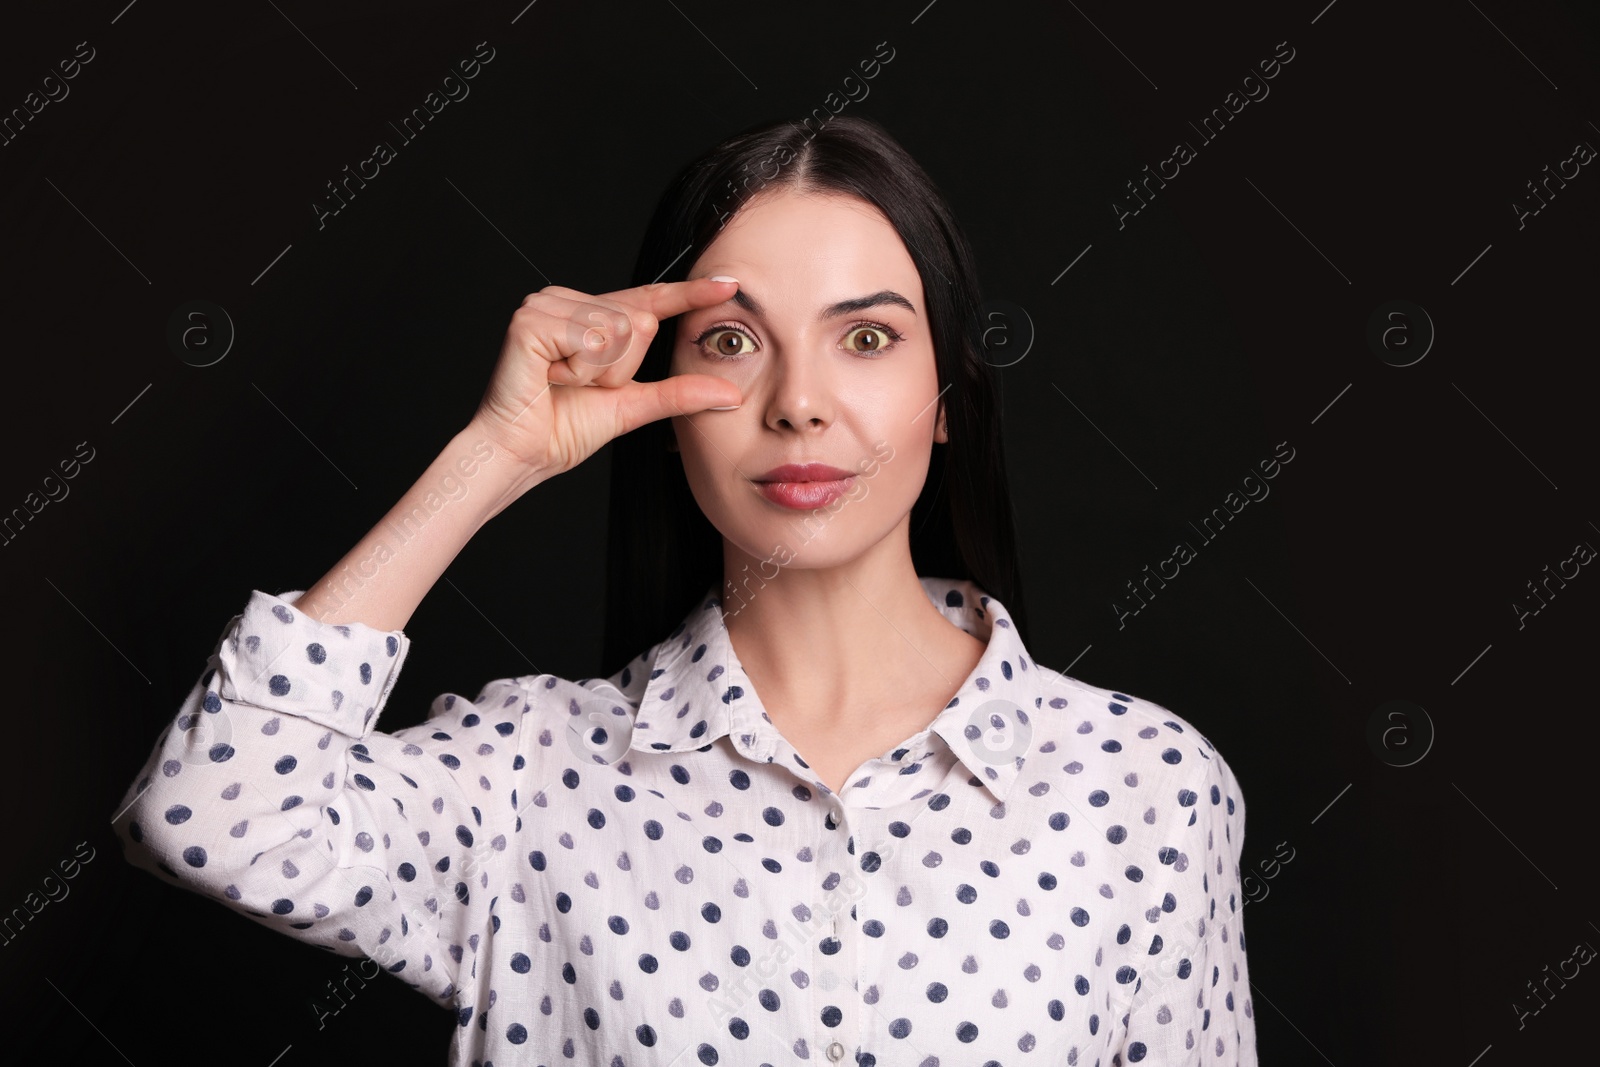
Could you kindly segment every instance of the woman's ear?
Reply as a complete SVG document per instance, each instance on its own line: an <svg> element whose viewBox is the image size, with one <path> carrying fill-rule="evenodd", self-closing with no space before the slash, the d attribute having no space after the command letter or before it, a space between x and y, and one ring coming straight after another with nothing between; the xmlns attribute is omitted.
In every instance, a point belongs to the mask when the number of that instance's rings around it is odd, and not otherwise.
<svg viewBox="0 0 1600 1067"><path fill-rule="evenodd" d="M935 432L934 439L935 443L948 443L949 437L946 420L945 406L941 400L938 411L938 421Z"/></svg>

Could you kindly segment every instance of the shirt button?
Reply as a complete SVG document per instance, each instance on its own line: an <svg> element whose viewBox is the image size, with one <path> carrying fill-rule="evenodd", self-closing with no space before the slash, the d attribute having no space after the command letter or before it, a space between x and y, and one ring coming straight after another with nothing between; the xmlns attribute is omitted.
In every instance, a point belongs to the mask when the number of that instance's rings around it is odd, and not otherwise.
<svg viewBox="0 0 1600 1067"><path fill-rule="evenodd" d="M841 1043L837 1041L832 1041L826 1048L826 1054L830 1060L837 1062L843 1057L845 1050Z"/></svg>

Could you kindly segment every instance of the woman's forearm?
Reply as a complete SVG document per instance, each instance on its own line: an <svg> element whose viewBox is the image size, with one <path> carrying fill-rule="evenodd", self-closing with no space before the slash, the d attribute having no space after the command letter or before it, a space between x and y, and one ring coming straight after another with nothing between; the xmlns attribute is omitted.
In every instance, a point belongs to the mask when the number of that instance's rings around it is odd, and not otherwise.
<svg viewBox="0 0 1600 1067"><path fill-rule="evenodd" d="M494 446L474 423L455 435L404 496L333 568L294 602L297 609L322 623L360 622L381 631L400 630L461 549L484 524L544 477Z"/></svg>

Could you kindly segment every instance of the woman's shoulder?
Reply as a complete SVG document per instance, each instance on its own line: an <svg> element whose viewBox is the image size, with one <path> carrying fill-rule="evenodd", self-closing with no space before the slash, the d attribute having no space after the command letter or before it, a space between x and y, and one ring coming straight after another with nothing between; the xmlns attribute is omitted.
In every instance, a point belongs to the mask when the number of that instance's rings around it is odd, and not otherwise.
<svg viewBox="0 0 1600 1067"><path fill-rule="evenodd" d="M613 674L571 678L553 673L544 673L500 679L488 683L486 687L503 686L515 687L528 695L530 703L540 710L566 710L573 699L583 702L593 700L625 703L636 709L651 679L658 652L664 641L636 655Z"/></svg>
<svg viewBox="0 0 1600 1067"><path fill-rule="evenodd" d="M1100 687L1059 671L1035 664L1040 672L1041 710L1053 709L1060 713L1053 721L1060 733L1092 751L1120 754L1131 748L1158 768L1170 768L1176 775L1203 779L1208 789L1212 785L1237 792L1232 773L1223 755L1194 721L1162 704L1129 692Z"/></svg>
<svg viewBox="0 0 1600 1067"><path fill-rule="evenodd" d="M535 760L540 752L570 752L585 761L616 762L626 755L640 704L651 678L659 644L639 654L608 676L574 677L545 673L497 678L484 683L470 702L474 725L488 708L515 720L519 751L528 760ZM440 693L433 699L427 722L410 729L427 731L437 722L460 716L467 698L455 693ZM511 731L500 725L500 732L507 736Z"/></svg>

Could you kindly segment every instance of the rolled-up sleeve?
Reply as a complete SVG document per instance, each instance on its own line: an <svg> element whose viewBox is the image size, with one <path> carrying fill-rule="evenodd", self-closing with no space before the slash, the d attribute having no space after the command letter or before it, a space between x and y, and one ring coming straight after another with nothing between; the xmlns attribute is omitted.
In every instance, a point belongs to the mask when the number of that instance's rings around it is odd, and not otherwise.
<svg viewBox="0 0 1600 1067"><path fill-rule="evenodd" d="M1178 792L1175 811L1179 814L1162 867L1168 872L1162 908L1161 937L1132 1000L1121 1062L1155 1067L1257 1067L1256 1035L1242 918L1245 901L1241 891L1240 858L1246 826L1243 794L1228 764L1209 742L1200 778Z"/></svg>
<svg viewBox="0 0 1600 1067"><path fill-rule="evenodd" d="M389 734L374 728L410 649L403 632L320 622L294 608L299 592L272 595L255 589L242 613L230 620L202 674L118 806L113 822L128 861L171 883L205 895L271 928L346 956L365 956L437 1000L448 1001L473 968L479 944L493 926L489 868L500 863L517 823L516 773L523 763L517 751L527 692L511 678L488 683L474 702L440 694L427 722Z"/></svg>

